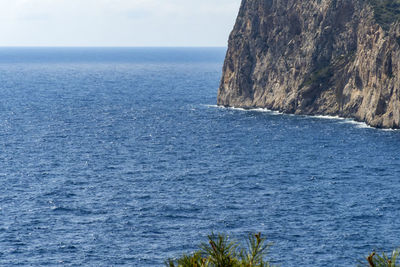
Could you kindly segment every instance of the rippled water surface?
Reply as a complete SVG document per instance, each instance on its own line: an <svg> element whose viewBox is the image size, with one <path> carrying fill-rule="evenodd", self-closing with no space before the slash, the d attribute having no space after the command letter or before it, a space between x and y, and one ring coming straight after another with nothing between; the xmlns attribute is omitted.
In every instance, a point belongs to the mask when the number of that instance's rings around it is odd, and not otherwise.
<svg viewBox="0 0 400 267"><path fill-rule="evenodd" d="M164 259L192 251L210 232L227 233L239 240L251 232L260 231L275 243L270 256L284 266L355 266L357 261L374 249L388 251L400 245L400 132L376 130L347 120L284 115L265 111L246 111L214 107L225 49L99 48L61 48L23 49L1 48L0 56L0 266L53 266L162 266Z"/></svg>

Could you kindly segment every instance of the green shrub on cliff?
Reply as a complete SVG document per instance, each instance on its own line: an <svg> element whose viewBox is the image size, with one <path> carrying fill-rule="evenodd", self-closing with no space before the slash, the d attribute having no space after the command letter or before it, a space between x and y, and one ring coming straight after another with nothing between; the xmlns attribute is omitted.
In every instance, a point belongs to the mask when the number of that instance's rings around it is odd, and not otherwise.
<svg viewBox="0 0 400 267"><path fill-rule="evenodd" d="M273 267L266 259L266 256L271 243L265 243L266 239L262 237L260 233L254 235L250 235L245 248L241 247L238 243L230 240L227 236L221 235L217 236L213 234L208 237L209 241L208 243L204 243L200 246L200 250L191 255L184 255L176 260L170 259L165 263L167 267Z"/></svg>

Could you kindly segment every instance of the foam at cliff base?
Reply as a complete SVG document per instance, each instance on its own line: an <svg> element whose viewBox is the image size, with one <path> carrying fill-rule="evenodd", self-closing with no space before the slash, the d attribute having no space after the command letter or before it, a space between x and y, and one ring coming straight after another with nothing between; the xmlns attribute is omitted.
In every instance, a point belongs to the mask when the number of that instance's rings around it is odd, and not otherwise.
<svg viewBox="0 0 400 267"><path fill-rule="evenodd" d="M272 115L290 115L292 114L287 114L277 111L271 110L264 108L254 108L248 109L244 108L232 107L227 107L215 105L205 105L206 107L213 108L217 108L224 109L241 111L248 112L259 112L268 113Z"/></svg>
<svg viewBox="0 0 400 267"><path fill-rule="evenodd" d="M299 116L313 118L329 120L336 120L339 122L337 123L345 124L349 124L353 125L357 128L362 129L370 129L386 131L400 131L400 129L381 129L370 126L364 122L359 122L353 119L349 118L345 118L337 116L323 115L298 115ZM212 108L216 108L234 110L242 111L247 112L262 112L267 113L271 115L276 115L297 116L297 115L293 114L286 114L282 112L272 110L264 108L256 108L250 109L231 107L227 107L215 105L204 105L207 107Z"/></svg>
<svg viewBox="0 0 400 267"><path fill-rule="evenodd" d="M378 129L368 125L364 122L359 122L353 119L349 118L345 118L337 116L321 115L316 115L312 116L309 116L307 117L316 118L330 120L338 120L338 123L345 124L351 124L356 126L356 128L361 128L374 129Z"/></svg>

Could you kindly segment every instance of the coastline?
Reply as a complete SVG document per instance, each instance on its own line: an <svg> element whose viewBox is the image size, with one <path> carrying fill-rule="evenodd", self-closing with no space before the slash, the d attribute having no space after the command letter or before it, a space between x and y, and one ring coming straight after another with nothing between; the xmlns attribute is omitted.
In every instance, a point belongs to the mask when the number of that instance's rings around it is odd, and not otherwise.
<svg viewBox="0 0 400 267"><path fill-rule="evenodd" d="M382 128L374 127L369 125L365 122L361 121L357 121L356 119L352 118L347 118L338 116L324 115L311 115L297 114L287 113L275 110L264 108L247 108L235 107L216 105L204 105L210 108L215 108L233 110L248 112L258 112L267 113L271 115L276 115L295 116L309 118L313 118L327 120L336 120L342 124L348 124L355 125L356 128L363 129L370 129L382 131L393 131L395 132L400 131L400 129L394 128Z"/></svg>

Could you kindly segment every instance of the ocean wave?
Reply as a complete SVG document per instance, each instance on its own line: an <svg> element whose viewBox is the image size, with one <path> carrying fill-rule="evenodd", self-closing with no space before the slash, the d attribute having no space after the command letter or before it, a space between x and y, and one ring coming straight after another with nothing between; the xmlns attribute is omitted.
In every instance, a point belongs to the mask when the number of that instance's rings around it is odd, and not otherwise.
<svg viewBox="0 0 400 267"><path fill-rule="evenodd" d="M310 115L306 115L304 116L315 118L321 119L334 120L346 120L346 118L343 118L338 116L322 115L314 115L308 116Z"/></svg>
<svg viewBox="0 0 400 267"><path fill-rule="evenodd" d="M379 129L371 126L370 126L364 122L360 122L353 119L344 119L341 123L349 124L354 125L355 125L356 128L365 129Z"/></svg>
<svg viewBox="0 0 400 267"><path fill-rule="evenodd" d="M205 105L206 107L213 108L218 108L222 109L235 110L249 112L262 112L267 113L271 115L297 116L313 118L329 120L337 120L339 123L344 124L349 124L353 125L357 128L362 129L371 129L383 131L400 131L400 129L384 129L373 127L369 125L364 122L360 122L350 118L346 118L338 116L324 115L303 115L289 114L278 111L272 110L265 108L249 108L251 109L232 107L227 107L215 105Z"/></svg>
<svg viewBox="0 0 400 267"><path fill-rule="evenodd" d="M210 108L217 108L222 109L235 110L247 112L259 112L268 113L274 115L289 115L291 114L286 114L282 112L268 109L266 108L249 108L231 107L227 107L215 105L203 105Z"/></svg>

